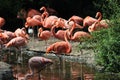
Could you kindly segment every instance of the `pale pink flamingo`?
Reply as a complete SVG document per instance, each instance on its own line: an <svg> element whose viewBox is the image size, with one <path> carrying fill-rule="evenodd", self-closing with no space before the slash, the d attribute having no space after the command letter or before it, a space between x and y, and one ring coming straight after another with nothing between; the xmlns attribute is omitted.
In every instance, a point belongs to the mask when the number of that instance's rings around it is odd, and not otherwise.
<svg viewBox="0 0 120 80"><path fill-rule="evenodd" d="M39 76L39 80L41 80L40 73L42 70L46 68L46 66L49 66L53 63L52 60L44 57L33 56L35 57L31 57L28 62L28 65L31 73L30 74L26 74L24 80L28 80L28 77L33 76L34 76L35 73L37 73L39 74L38 78ZM36 72L35 71L36 69Z"/></svg>
<svg viewBox="0 0 120 80"><path fill-rule="evenodd" d="M108 28L108 26L109 20L108 22L104 20L103 20L96 22L92 24L92 25L88 27L88 31L91 32L97 31L103 29Z"/></svg>
<svg viewBox="0 0 120 80"><path fill-rule="evenodd" d="M14 33L16 37L21 37L25 38L29 40L29 35L27 33L25 28L24 27L22 28L17 28L14 32Z"/></svg>
<svg viewBox="0 0 120 80"><path fill-rule="evenodd" d="M97 12L96 14L96 18L95 18L88 16L84 18L83 23L83 27L91 26L94 22L99 21L102 19L102 15L101 12ZM96 19L97 18L99 19Z"/></svg>

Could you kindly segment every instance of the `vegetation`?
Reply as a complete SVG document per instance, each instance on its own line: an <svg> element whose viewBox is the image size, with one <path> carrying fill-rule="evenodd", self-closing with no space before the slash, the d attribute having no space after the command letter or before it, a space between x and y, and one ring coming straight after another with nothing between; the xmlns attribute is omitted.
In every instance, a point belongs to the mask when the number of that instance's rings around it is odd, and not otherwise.
<svg viewBox="0 0 120 80"><path fill-rule="evenodd" d="M107 14L103 16L107 17L108 16L108 14L107 16L109 9L111 14L111 16L109 13L109 21L110 19L109 28L107 29L105 29L91 33L93 37L92 39L87 41L86 43L88 43L88 42L92 44L90 45L94 44L93 48L95 52L95 58L98 66L99 65L103 67L102 70L106 72L112 72L119 73L120 71L120 50L119 52L120 46L120 23L119 19L120 15L119 16L120 11L119 4L118 5L117 0L107 0L108 4L101 7L102 12L106 12L103 14Z"/></svg>

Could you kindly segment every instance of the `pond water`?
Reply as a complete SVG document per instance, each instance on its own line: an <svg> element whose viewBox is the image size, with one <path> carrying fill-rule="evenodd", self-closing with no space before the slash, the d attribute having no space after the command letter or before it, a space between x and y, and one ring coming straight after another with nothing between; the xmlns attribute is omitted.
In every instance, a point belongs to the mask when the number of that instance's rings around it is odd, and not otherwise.
<svg viewBox="0 0 120 80"><path fill-rule="evenodd" d="M45 55L41 53L37 54L37 55L33 52L22 52L22 56L21 58L21 54L17 55L18 56L19 56L17 59L16 54L16 52L19 53L21 52L13 50L11 49L10 51L9 49L2 52L3 55L1 56L4 56L4 61L7 60L6 62L12 65L13 70L15 78L16 77L18 77L18 80L23 80L25 75L28 73L30 73L30 71L28 67L28 61L31 57L36 56L41 56L51 59L53 62L53 64L49 66L48 66L43 70L42 70L40 74L42 79L43 80L83 80L84 74L94 74L94 68L93 70L92 66L89 66L83 63L82 64L82 59L78 58L80 57L69 56L61 55L61 60L55 55L49 54L51 55ZM38 75L37 72L34 76L29 78L28 80L39 80L37 79L38 77Z"/></svg>
<svg viewBox="0 0 120 80"><path fill-rule="evenodd" d="M42 70L40 74L42 79L43 80L83 80L84 74L94 74L94 69L91 67L86 65L86 64L70 61L68 61L68 60L64 58L60 61L59 61L58 57L50 58L52 57L46 57L53 60L53 64L49 66L48 66L43 70ZM19 78L19 80L22 80L24 78L25 74L30 73L29 70L27 63L22 63L21 65L19 64L14 66L14 70L18 71L17 72L15 72L15 76L16 74ZM34 76L29 78L28 80L38 80L38 76L37 72Z"/></svg>

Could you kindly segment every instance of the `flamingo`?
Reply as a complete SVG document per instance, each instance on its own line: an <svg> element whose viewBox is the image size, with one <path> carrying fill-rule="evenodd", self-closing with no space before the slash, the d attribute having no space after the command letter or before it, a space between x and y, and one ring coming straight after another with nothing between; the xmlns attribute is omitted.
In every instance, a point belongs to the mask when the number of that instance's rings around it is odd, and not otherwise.
<svg viewBox="0 0 120 80"><path fill-rule="evenodd" d="M30 27L34 28L36 26L41 26L42 24L40 20L39 22L39 20L35 18L27 17L25 25L26 28ZM34 29L33 31L33 38L34 36ZM29 29L28 28L28 30L29 30Z"/></svg>
<svg viewBox="0 0 120 80"><path fill-rule="evenodd" d="M71 21L69 20L74 19L74 21L78 24L82 24L83 22L83 18L75 15L71 16L73 17L70 17L68 21Z"/></svg>
<svg viewBox="0 0 120 80"><path fill-rule="evenodd" d="M12 39L16 37L15 33L10 31L4 30L3 29L3 33L7 35L8 35L7 42L8 42Z"/></svg>
<svg viewBox="0 0 120 80"><path fill-rule="evenodd" d="M9 37L6 33L4 33L0 32L0 39L3 43L3 44L7 43L7 41Z"/></svg>
<svg viewBox="0 0 120 80"><path fill-rule="evenodd" d="M62 62L65 63L62 61L64 61L61 56L61 54L62 54L66 55L64 54L69 55L72 51L72 47L70 43L69 43L67 38L68 34L69 31L67 29L66 32L64 34L65 41L56 42L50 45L46 50L46 54L50 52L50 51L54 51L55 53L54 54L59 58L59 62L61 66L62 69ZM63 64L63 65L64 65L65 64ZM59 65L59 67L60 67L60 66Z"/></svg>
<svg viewBox="0 0 120 80"><path fill-rule="evenodd" d="M75 32L72 36L72 33L76 25L75 22L74 23L70 31L70 39L71 41L80 42L81 42L83 37L83 39L86 38L91 38L91 35L88 33L83 31L79 31ZM71 21L74 21L74 19L71 19Z"/></svg>
<svg viewBox="0 0 120 80"><path fill-rule="evenodd" d="M18 12L17 17L18 19L22 19L23 23L23 26L25 24L27 17L31 17L31 18L36 15L40 15L41 17L41 13L35 9L31 9L33 8L27 10L23 9L22 9Z"/></svg>
<svg viewBox="0 0 120 80"><path fill-rule="evenodd" d="M5 23L5 19L1 17L0 18L0 30L1 28Z"/></svg>
<svg viewBox="0 0 120 80"><path fill-rule="evenodd" d="M99 18L97 19L96 19L92 17L88 16L84 18L83 23L83 27L90 26L94 23L94 22L99 21L102 19L102 15L101 12L97 12L96 14L96 18Z"/></svg>
<svg viewBox="0 0 120 80"><path fill-rule="evenodd" d="M68 20L62 19L64 18L60 18L56 21L56 25L59 27L61 27L65 29L70 29L73 23L74 22L70 22L71 19L74 19L72 18L71 18ZM82 29L83 27L77 23L76 24L76 28L78 28ZM77 20L76 19L76 21L77 21ZM68 22L69 22L69 23L68 24Z"/></svg>
<svg viewBox="0 0 120 80"><path fill-rule="evenodd" d="M7 41L9 37L7 34L0 32L0 44L2 49L2 45L6 43L7 43Z"/></svg>
<svg viewBox="0 0 120 80"><path fill-rule="evenodd" d="M108 28L108 25L109 21L103 20L96 22L92 24L92 25L88 27L88 31L91 32L97 31L103 29L104 28Z"/></svg>
<svg viewBox="0 0 120 80"><path fill-rule="evenodd" d="M22 37L28 39L29 39L29 35L27 33L25 28L23 27L24 28L19 29L21 28L17 28L14 32L14 33L16 36L17 37L21 36Z"/></svg>
<svg viewBox="0 0 120 80"><path fill-rule="evenodd" d="M63 41L65 40L64 36L65 32L65 30L58 30L56 34L55 31L56 25L54 25L51 29L51 31L54 37L60 40L64 40Z"/></svg>
<svg viewBox="0 0 120 80"><path fill-rule="evenodd" d="M25 38L21 37L16 37L12 39L7 43L5 45L6 48L10 47L14 47L18 49L22 46L25 46L27 44L27 40Z"/></svg>
<svg viewBox="0 0 120 80"><path fill-rule="evenodd" d="M46 53L49 53L50 51L54 51L56 55L57 53L59 55L64 53L65 54L70 54L72 50L72 47L70 43L69 43L67 38L68 34L68 30L66 30L66 32L64 34L65 41L56 42L51 45L46 49Z"/></svg>
<svg viewBox="0 0 120 80"><path fill-rule="evenodd" d="M28 62L29 68L31 72L30 74L26 74L24 80L27 80L29 78L27 77L34 76L35 73L39 73L39 80L41 80L40 74L41 70L45 69L46 67L47 66L52 64L53 63L51 59L50 59L43 57L33 56L35 57L31 57ZM36 72L34 72L34 70L39 70Z"/></svg>
<svg viewBox="0 0 120 80"><path fill-rule="evenodd" d="M43 31L42 26L40 29L39 27L38 34L38 38L42 39L43 41L44 39L47 46L47 40L50 39L51 35L52 37L52 33L50 31L46 30Z"/></svg>
<svg viewBox="0 0 120 80"><path fill-rule="evenodd" d="M57 22L58 18L57 16L52 16L54 15L49 16L49 13L45 10L42 15L42 26L45 28L51 29L52 27L55 23L56 20ZM40 8L40 10L41 10L41 9Z"/></svg>

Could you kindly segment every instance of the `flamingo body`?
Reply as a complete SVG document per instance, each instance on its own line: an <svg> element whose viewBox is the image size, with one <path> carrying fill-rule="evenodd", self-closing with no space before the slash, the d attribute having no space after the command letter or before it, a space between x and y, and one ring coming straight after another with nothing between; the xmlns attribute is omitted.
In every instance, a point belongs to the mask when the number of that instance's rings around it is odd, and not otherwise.
<svg viewBox="0 0 120 80"><path fill-rule="evenodd" d="M41 70L45 69L47 65L51 65L53 63L51 59L48 59L43 57L34 56L34 57L32 57L29 59L28 64L29 65L29 68L31 72L30 74L27 74L25 75L25 80L27 80L28 77L30 76L33 76L34 75L34 70L38 70L39 74ZM40 74L39 75L40 75ZM39 77L40 77L40 76Z"/></svg>
<svg viewBox="0 0 120 80"><path fill-rule="evenodd" d="M16 37L12 39L6 44L5 45L6 48L10 47L14 47L18 48L27 44L27 42L25 38L21 37Z"/></svg>
<svg viewBox="0 0 120 80"><path fill-rule="evenodd" d="M56 42L51 45L46 49L46 53L50 53L48 52L53 51L57 54L70 54L72 50L71 44L68 42L67 37L67 32L69 31L66 31L64 35L65 39L65 41Z"/></svg>
<svg viewBox="0 0 120 80"><path fill-rule="evenodd" d="M99 21L102 19L102 15L99 11L98 13L97 11L96 16L98 19L96 19L92 17L88 16L84 18L83 23L83 27L90 26L94 23L94 22Z"/></svg>
<svg viewBox="0 0 120 80"><path fill-rule="evenodd" d="M43 40L48 40L52 35L52 33L51 32L47 30L43 31L42 28L39 28L38 33L38 37L42 39Z"/></svg>

